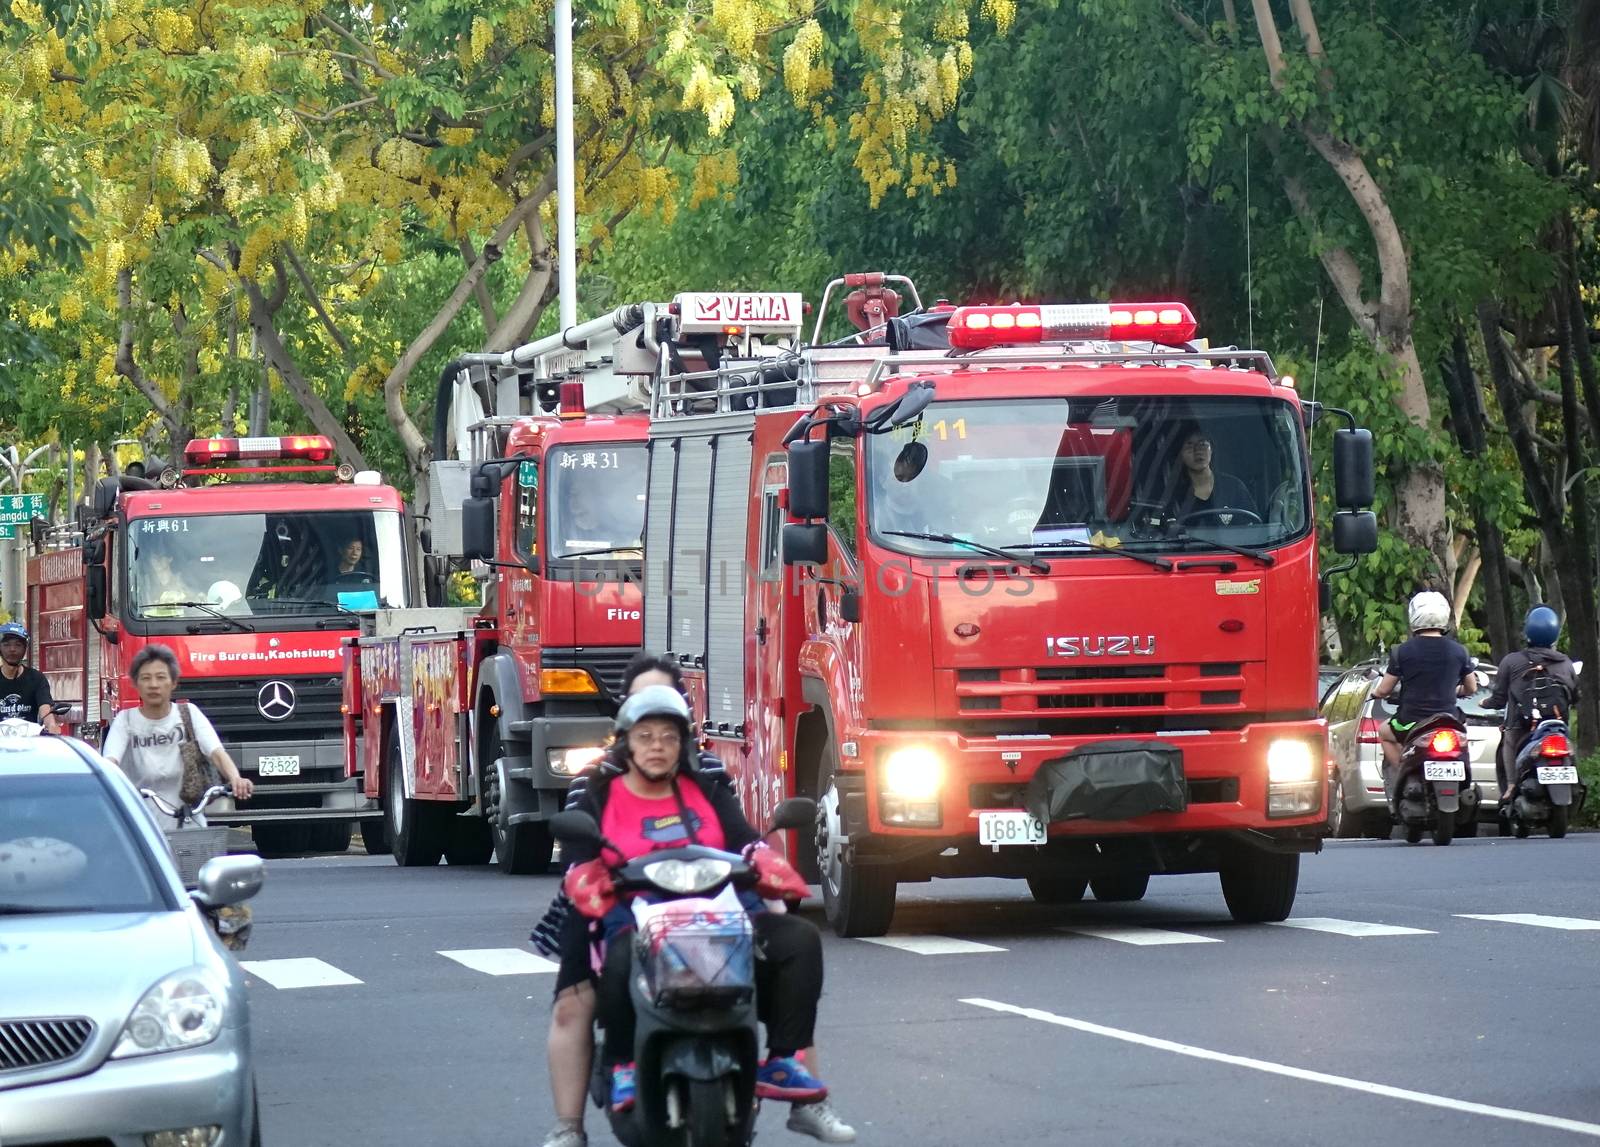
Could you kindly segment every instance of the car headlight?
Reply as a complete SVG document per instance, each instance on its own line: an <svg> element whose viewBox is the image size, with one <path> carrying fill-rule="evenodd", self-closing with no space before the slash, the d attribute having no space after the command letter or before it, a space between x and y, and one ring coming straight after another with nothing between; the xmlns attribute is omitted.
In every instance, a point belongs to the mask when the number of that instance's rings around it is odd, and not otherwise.
<svg viewBox="0 0 1600 1147"><path fill-rule="evenodd" d="M645 877L664 890L683 895L706 891L725 880L733 869L730 861L710 858L701 858L694 860L669 859L646 865L643 869Z"/></svg>
<svg viewBox="0 0 1600 1147"><path fill-rule="evenodd" d="M148 990L134 1008L112 1053L113 1060L197 1047L215 1040L222 1028L225 1009L225 994L209 971L197 967L169 975Z"/></svg>
<svg viewBox="0 0 1600 1147"><path fill-rule="evenodd" d="M575 776L596 763L604 756L605 749L595 746L553 749L548 750L547 758L549 767L556 774L566 776Z"/></svg>
<svg viewBox="0 0 1600 1147"><path fill-rule="evenodd" d="M1310 744L1300 740L1276 740L1269 747L1267 757L1269 782L1273 784L1301 784L1317 780L1317 758Z"/></svg>
<svg viewBox="0 0 1600 1147"><path fill-rule="evenodd" d="M937 797L942 786L944 769L942 760L934 750L925 747L909 746L893 750L884 758L880 775L880 790L883 794L918 801L927 801Z"/></svg>

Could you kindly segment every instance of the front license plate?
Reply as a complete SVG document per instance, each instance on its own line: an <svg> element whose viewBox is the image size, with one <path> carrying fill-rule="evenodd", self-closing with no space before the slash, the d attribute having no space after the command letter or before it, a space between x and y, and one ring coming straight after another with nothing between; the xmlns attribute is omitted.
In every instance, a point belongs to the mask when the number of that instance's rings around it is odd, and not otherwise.
<svg viewBox="0 0 1600 1147"><path fill-rule="evenodd" d="M300 772L300 759L298 755L264 755L259 758L258 765L259 775L264 777L275 776L298 776Z"/></svg>
<svg viewBox="0 0 1600 1147"><path fill-rule="evenodd" d="M1536 769L1537 780L1542 784L1578 784L1578 779L1576 766L1543 766Z"/></svg>
<svg viewBox="0 0 1600 1147"><path fill-rule="evenodd" d="M979 811L979 843L986 846L1007 845L1040 845L1047 841L1047 829L1043 822L1024 811Z"/></svg>
<svg viewBox="0 0 1600 1147"><path fill-rule="evenodd" d="M1461 762L1457 761L1453 762L1430 761L1424 763L1424 776L1427 781L1442 780L1465 780L1465 769Z"/></svg>

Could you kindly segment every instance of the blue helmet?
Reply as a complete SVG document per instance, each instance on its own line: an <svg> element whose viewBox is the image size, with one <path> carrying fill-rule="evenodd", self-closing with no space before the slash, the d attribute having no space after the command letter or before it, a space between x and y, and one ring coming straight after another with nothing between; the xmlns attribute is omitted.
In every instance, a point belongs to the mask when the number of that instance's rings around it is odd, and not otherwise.
<svg viewBox="0 0 1600 1147"><path fill-rule="evenodd" d="M7 622L0 625L0 640L10 637L17 637L26 643L30 641L29 634L25 626L17 622Z"/></svg>
<svg viewBox="0 0 1600 1147"><path fill-rule="evenodd" d="M1558 639L1561 627L1560 619L1553 609L1541 603L1532 608L1526 616L1524 632L1526 642L1529 646L1542 647L1553 647Z"/></svg>

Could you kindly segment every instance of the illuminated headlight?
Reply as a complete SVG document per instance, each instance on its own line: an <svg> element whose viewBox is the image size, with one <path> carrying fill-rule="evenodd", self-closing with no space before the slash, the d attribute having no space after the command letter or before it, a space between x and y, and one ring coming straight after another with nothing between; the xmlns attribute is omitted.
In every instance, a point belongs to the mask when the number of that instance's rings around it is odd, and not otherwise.
<svg viewBox="0 0 1600 1147"><path fill-rule="evenodd" d="M603 757L605 751L602 747L584 747L553 749L548 750L548 762L550 770L559 776L575 776L596 763Z"/></svg>
<svg viewBox="0 0 1600 1147"><path fill-rule="evenodd" d="M884 758L880 773L880 793L885 796L897 797L914 802L934 800L942 788L944 766L938 754L929 748L913 746L895 749Z"/></svg>
<svg viewBox="0 0 1600 1147"><path fill-rule="evenodd" d="M221 1131L220 1127L213 1125L148 1133L144 1137L146 1147L212 1147Z"/></svg>
<svg viewBox="0 0 1600 1147"><path fill-rule="evenodd" d="M216 1039L222 1027L225 1007L225 994L205 969L194 968L167 976L148 990L133 1010L112 1053L113 1060L198 1047Z"/></svg>
<svg viewBox="0 0 1600 1147"><path fill-rule="evenodd" d="M1318 779L1318 761L1310 743L1298 740L1277 740L1269 746L1267 758L1269 783L1274 784L1304 784Z"/></svg>
<svg viewBox="0 0 1600 1147"><path fill-rule="evenodd" d="M682 895L693 894L709 890L728 878L732 870L732 862L710 858L701 858L694 860L670 859L646 865L643 870L645 877L663 890Z"/></svg>

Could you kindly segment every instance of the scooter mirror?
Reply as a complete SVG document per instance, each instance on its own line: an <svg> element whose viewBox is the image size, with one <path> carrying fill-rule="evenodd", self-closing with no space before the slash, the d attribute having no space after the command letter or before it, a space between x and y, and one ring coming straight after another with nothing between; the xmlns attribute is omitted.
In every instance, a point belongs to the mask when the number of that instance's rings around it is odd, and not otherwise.
<svg viewBox="0 0 1600 1147"><path fill-rule="evenodd" d="M590 814L579 811L563 811L552 817L550 823L550 831L556 839L567 842L600 845L602 840L599 826Z"/></svg>
<svg viewBox="0 0 1600 1147"><path fill-rule="evenodd" d="M804 797L795 797L781 802L774 813L769 833L782 830L797 830L809 827L815 823L817 806L813 799Z"/></svg>

